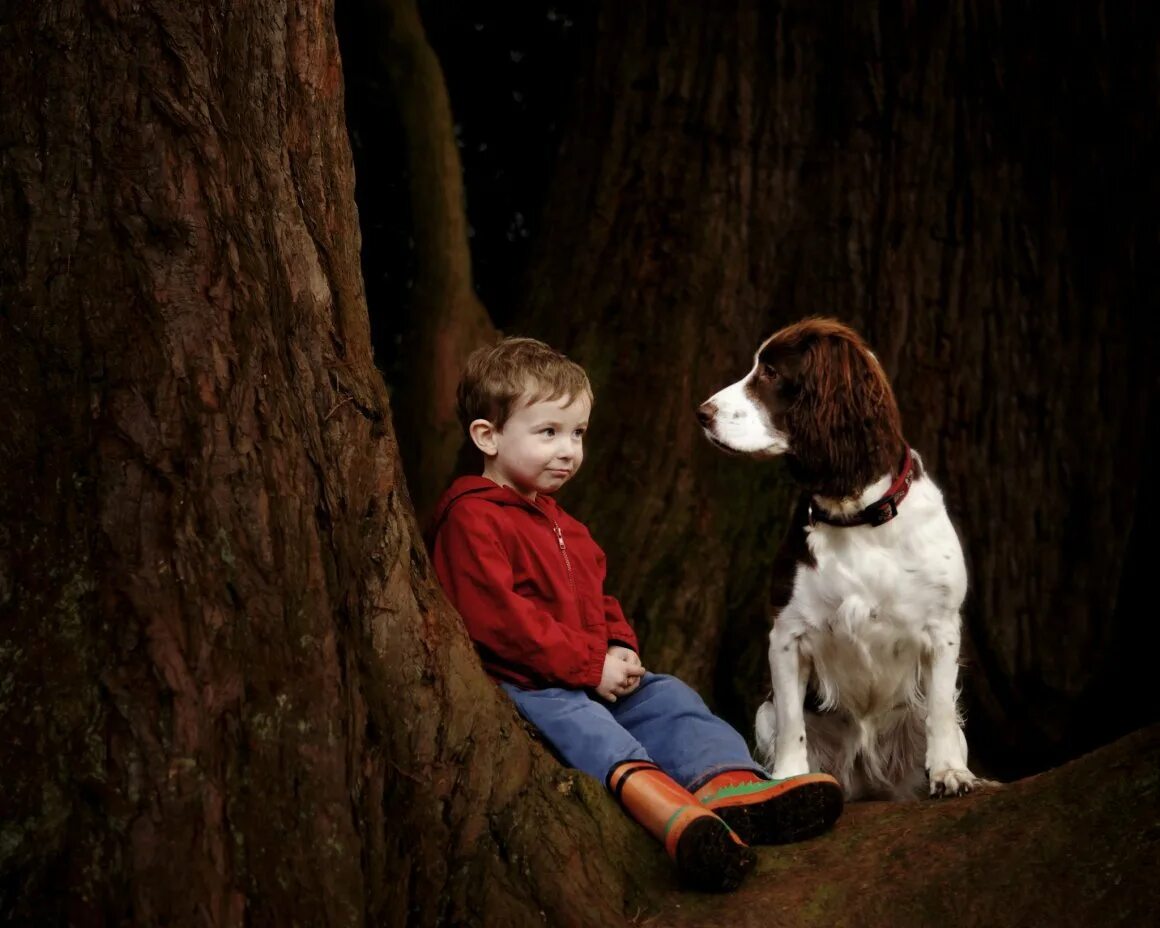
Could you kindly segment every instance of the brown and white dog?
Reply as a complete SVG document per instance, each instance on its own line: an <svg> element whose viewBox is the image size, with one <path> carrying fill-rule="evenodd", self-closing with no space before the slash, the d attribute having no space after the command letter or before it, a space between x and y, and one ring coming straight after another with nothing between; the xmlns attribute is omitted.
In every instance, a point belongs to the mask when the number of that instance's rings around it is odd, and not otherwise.
<svg viewBox="0 0 1160 928"><path fill-rule="evenodd" d="M756 716L756 742L764 763L777 778L821 770L837 777L849 798L911 798L928 784L932 796L967 793L980 782L967 768L967 747L957 706L960 610L968 587L963 552L940 493L904 439L892 386L875 356L853 330L832 319L810 318L778 331L759 348L750 373L700 405L697 415L710 442L727 451L765 459L783 455L803 491L774 569L773 625L768 642L773 691Z"/></svg>

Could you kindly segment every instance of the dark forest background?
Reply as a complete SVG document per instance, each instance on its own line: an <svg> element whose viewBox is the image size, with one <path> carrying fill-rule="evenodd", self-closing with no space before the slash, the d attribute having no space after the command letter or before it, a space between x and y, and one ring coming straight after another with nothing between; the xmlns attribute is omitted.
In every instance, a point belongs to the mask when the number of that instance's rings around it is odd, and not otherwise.
<svg viewBox="0 0 1160 928"><path fill-rule="evenodd" d="M599 401L586 473L563 494L609 551L613 584L633 611L653 666L686 675L744 732L766 685L763 597L789 493L783 470L720 459L698 445L691 407L746 368L755 344L778 326L810 313L834 314L858 326L887 359L910 438L933 469L964 537L971 569L965 697L974 758L994 774L1008 777L1045 769L1160 715L1141 640L1152 640L1144 529L1157 515L1151 477L1157 473L1155 175L1157 73L1154 13L1129 7L942 4L639 4L481 4L428 2L419 10L446 80L463 179L473 287L498 330L547 338L594 369ZM405 129L357 15L338 4L376 362L395 386L412 377L416 260ZM433 493L412 461L408 475L420 498Z"/></svg>

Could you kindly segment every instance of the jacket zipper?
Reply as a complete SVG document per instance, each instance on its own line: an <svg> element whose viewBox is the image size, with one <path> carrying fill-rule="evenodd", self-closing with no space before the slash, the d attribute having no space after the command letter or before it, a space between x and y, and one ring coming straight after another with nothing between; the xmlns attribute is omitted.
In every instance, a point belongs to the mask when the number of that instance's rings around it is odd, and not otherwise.
<svg viewBox="0 0 1160 928"><path fill-rule="evenodd" d="M578 596L569 556L567 550L564 540L562 531L557 522L550 516L556 538L564 560L574 598L578 601Z"/></svg>

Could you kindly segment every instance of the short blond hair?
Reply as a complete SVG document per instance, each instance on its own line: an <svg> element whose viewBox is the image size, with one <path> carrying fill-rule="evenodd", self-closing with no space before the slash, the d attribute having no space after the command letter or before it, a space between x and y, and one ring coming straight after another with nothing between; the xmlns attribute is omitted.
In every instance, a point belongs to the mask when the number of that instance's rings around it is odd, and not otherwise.
<svg viewBox="0 0 1160 928"><path fill-rule="evenodd" d="M457 412L465 430L477 419L485 419L501 430L522 399L524 405L568 397L577 398L584 394L593 399L592 389L587 375L581 366L541 341L525 337L508 337L495 344L477 349L468 358L457 391Z"/></svg>

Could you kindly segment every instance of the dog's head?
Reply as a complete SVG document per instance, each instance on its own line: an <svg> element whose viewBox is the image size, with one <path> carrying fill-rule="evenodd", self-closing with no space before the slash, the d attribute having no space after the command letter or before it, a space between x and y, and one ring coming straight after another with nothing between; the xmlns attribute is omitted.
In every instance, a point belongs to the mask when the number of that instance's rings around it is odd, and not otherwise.
<svg viewBox="0 0 1160 928"><path fill-rule="evenodd" d="M850 495L892 469L904 447L899 416L891 385L876 357L852 329L833 319L809 318L778 331L758 348L752 370L743 378L719 391L697 409L697 415L710 442L724 450L766 459L786 454L794 477L816 493L836 499Z"/></svg>

